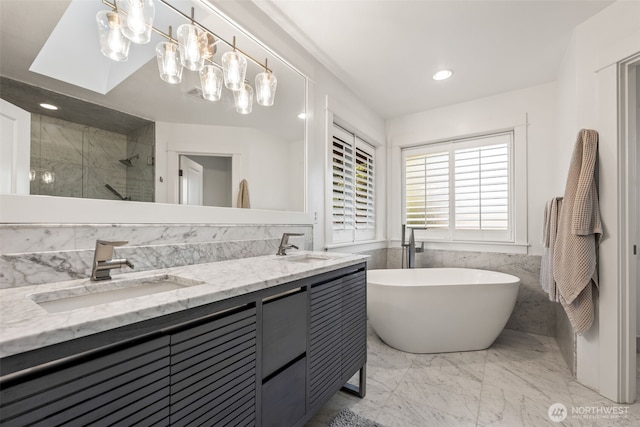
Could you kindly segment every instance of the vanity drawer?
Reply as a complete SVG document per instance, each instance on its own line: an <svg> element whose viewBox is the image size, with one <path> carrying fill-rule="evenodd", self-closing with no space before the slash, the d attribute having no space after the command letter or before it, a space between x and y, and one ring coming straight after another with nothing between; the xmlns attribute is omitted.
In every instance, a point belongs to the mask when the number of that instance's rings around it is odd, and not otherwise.
<svg viewBox="0 0 640 427"><path fill-rule="evenodd" d="M263 384L262 389L262 427L274 427L293 426L305 415L306 411L305 405L306 397L305 391L306 387L306 358L303 357Z"/></svg>
<svg viewBox="0 0 640 427"><path fill-rule="evenodd" d="M262 368L262 378L264 379L302 354L306 352L307 341L308 303L306 290L301 290L295 293L287 294L278 298L265 301L263 305Z"/></svg>

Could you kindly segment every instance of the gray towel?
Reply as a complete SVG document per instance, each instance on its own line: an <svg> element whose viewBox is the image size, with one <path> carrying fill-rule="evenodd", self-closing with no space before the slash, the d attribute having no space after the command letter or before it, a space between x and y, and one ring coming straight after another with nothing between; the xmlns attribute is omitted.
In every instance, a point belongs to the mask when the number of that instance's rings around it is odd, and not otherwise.
<svg viewBox="0 0 640 427"><path fill-rule="evenodd" d="M559 297L553 273L553 257L557 232L558 220L562 205L562 197L556 197L547 202L544 213L544 220L543 239L542 243L543 249L543 254L541 260L540 283L544 291L548 293L550 301L559 302Z"/></svg>

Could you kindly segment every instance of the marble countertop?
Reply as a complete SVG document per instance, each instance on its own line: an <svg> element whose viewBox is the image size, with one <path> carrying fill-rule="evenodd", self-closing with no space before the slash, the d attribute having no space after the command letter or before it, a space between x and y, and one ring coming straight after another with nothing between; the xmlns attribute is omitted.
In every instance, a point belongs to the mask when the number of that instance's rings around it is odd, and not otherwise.
<svg viewBox="0 0 640 427"><path fill-rule="evenodd" d="M363 262L368 258L362 255L298 251L291 253L285 257L272 255L123 274L116 276L111 281L97 282L84 279L0 290L0 358L20 353L168 314L260 290ZM43 294L54 291L59 293L85 291L106 285L109 289L140 279L164 275L175 276L188 282L196 281L203 283L168 291L54 313L50 313L35 302L42 299ZM305 256L312 257L299 262ZM313 258L319 256L328 258Z"/></svg>

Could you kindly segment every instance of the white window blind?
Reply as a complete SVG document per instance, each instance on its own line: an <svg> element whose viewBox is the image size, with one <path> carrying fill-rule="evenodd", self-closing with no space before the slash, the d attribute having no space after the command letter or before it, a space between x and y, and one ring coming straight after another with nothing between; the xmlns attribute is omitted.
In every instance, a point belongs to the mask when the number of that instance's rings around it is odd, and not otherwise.
<svg viewBox="0 0 640 427"><path fill-rule="evenodd" d="M334 125L331 156L332 172L332 217L333 243L352 242L371 239L375 237L375 193L374 164L375 150L366 142L338 126Z"/></svg>
<svg viewBox="0 0 640 427"><path fill-rule="evenodd" d="M444 240L513 241L512 152L512 133L501 133L492 135L418 147L403 150L404 166L404 204L406 225L427 228L426 237Z"/></svg>

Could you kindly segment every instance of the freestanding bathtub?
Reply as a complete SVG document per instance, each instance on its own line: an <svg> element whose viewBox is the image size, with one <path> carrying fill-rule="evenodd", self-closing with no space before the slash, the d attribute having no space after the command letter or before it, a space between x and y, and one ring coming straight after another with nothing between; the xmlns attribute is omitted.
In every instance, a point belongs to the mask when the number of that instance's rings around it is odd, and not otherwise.
<svg viewBox="0 0 640 427"><path fill-rule="evenodd" d="M518 277L498 272L461 268L422 268L418 269L399 269L371 270L367 271L368 315L370 324L380 338L390 346L402 351L413 353L434 353L478 350L488 348L502 331L514 307L520 282Z"/></svg>

